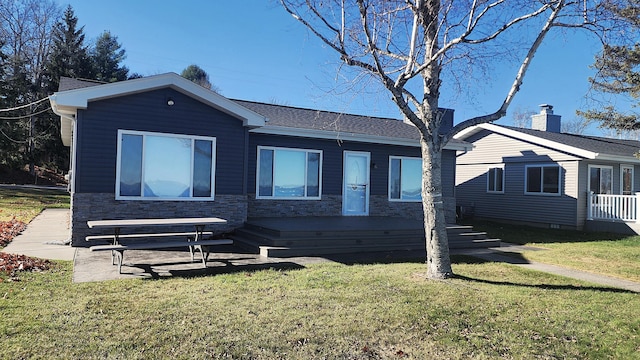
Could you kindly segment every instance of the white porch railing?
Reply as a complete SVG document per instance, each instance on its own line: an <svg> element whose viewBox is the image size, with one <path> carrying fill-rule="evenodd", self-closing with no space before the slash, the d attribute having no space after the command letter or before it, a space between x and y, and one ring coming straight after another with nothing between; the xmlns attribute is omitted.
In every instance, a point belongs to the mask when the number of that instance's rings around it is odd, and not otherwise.
<svg viewBox="0 0 640 360"><path fill-rule="evenodd" d="M615 221L640 222L638 210L640 209L640 192L633 195L623 195L595 194L589 191L588 195L587 220L602 220Z"/></svg>

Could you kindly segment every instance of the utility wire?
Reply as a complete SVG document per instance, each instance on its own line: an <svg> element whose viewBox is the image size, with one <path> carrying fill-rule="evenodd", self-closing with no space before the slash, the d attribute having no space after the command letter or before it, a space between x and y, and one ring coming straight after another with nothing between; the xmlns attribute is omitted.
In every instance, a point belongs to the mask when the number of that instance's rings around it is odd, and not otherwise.
<svg viewBox="0 0 640 360"><path fill-rule="evenodd" d="M31 117L32 116L38 115L43 113L52 108L50 107L45 108L45 109L38 112L26 115L14 117L0 117L0 120L19 120Z"/></svg>
<svg viewBox="0 0 640 360"><path fill-rule="evenodd" d="M0 133L6 137L6 138L12 142L20 144L23 144L28 143L28 140L21 141L15 140L7 135L2 129L0 129Z"/></svg>
<svg viewBox="0 0 640 360"><path fill-rule="evenodd" d="M14 108L0 109L0 112L8 112L17 110L31 106L39 103L49 99L50 98L46 97L28 104L15 107Z"/></svg>

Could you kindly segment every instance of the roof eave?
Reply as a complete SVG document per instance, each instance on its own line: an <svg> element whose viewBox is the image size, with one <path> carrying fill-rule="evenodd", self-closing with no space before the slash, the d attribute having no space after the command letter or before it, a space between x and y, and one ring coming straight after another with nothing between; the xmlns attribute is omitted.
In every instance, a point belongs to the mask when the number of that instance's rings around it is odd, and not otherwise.
<svg viewBox="0 0 640 360"><path fill-rule="evenodd" d="M464 140L482 130L486 130L503 135L518 139L524 141L537 144L541 146L547 147L573 155L587 159L594 159L599 155L598 153L571 146L554 141L545 139L532 135L527 134L500 126L495 124L485 123L464 130L453 137L459 140Z"/></svg>
<svg viewBox="0 0 640 360"><path fill-rule="evenodd" d="M168 73L159 75L89 87L57 92L50 97L51 104L64 112L75 113L77 109L86 109L89 102L144 92L168 87L200 101L219 110L229 114L243 121L243 125L249 127L257 127L264 126L266 118L210 90L204 88L174 73Z"/></svg>
<svg viewBox="0 0 640 360"><path fill-rule="evenodd" d="M249 130L253 133L276 135L289 136L348 141L393 145L415 147L420 147L420 142L416 139L411 139L372 135L346 132L323 130L316 129L294 128L282 126L267 125L257 129ZM448 143L444 149L460 151L472 149L472 145L467 143Z"/></svg>

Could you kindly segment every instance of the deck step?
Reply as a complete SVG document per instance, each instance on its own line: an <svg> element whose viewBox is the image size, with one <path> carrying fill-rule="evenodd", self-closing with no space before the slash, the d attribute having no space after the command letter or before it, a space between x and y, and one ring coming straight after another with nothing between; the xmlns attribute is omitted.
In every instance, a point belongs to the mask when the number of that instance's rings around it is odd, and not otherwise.
<svg viewBox="0 0 640 360"><path fill-rule="evenodd" d="M425 250L423 225L421 221L408 219L377 217L358 218L332 217L316 218L270 218L250 219L243 228L237 229L233 238L236 245L253 252L269 257L310 256L343 253L357 253L402 250ZM474 231L472 226L448 224L447 229L450 249L484 248L501 246L498 239L489 239L486 233Z"/></svg>

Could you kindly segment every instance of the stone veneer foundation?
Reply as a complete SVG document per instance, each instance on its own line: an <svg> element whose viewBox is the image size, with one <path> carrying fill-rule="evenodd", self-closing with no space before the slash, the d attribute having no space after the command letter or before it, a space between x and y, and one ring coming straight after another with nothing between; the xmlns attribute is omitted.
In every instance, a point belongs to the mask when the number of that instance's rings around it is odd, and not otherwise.
<svg viewBox="0 0 640 360"><path fill-rule="evenodd" d="M248 217L294 217L317 216L342 216L342 195L323 195L321 200L273 200L255 199L255 194L249 194L248 199ZM370 195L369 216L376 216L401 217L406 218L423 219L422 202L393 202L389 201L386 195ZM455 198L452 197L444 199L445 209L445 216L448 223L455 223L456 219L455 210Z"/></svg>
<svg viewBox="0 0 640 360"><path fill-rule="evenodd" d="M208 226L205 230L220 233L230 231L243 225L247 217L247 201L245 195L216 195L215 201L155 201L133 200L115 200L114 193L74 193L71 197L71 217L72 245L84 247L92 245L84 240L87 235L112 234L113 230L103 229L99 230L89 229L86 221L93 220L143 218L217 217L227 219L227 225ZM192 231L194 227L167 227L164 231ZM134 232L158 232L158 227L152 229L136 228Z"/></svg>
<svg viewBox="0 0 640 360"><path fill-rule="evenodd" d="M209 217L220 217L228 220L226 225L212 226L206 229L215 233L227 232L243 226L248 217L294 217L317 216L342 216L342 195L323 195L321 200L256 200L254 193L248 196L238 195L216 195L215 201L155 201L133 200L115 200L114 193L74 193L71 197L71 217L72 245L84 247L90 245L84 238L89 235L112 234L112 230L105 229L97 230L87 228L87 221L93 220L140 218ZM389 202L387 196L371 195L369 216L382 216L423 219L422 204L418 202ZM445 215L448 223L455 223L455 198L445 198ZM191 231L194 227L168 228L163 231ZM159 228L135 228L136 232L157 232Z"/></svg>

